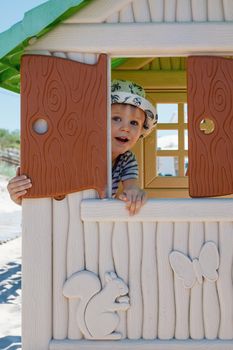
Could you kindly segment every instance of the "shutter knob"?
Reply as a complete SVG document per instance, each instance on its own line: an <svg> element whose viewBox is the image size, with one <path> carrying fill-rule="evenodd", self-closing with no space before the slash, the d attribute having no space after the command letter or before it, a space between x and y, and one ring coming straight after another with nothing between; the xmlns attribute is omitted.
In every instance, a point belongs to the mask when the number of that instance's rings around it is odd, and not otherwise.
<svg viewBox="0 0 233 350"><path fill-rule="evenodd" d="M32 127L35 133L36 132L38 134L45 134L48 130L48 122L42 117L38 118L36 118L38 119L34 122Z"/></svg>
<svg viewBox="0 0 233 350"><path fill-rule="evenodd" d="M205 133L203 134L209 134L213 133L214 129L215 129L215 125L213 121L214 120L212 120L208 118L203 118L205 119L202 119L199 126L201 131Z"/></svg>

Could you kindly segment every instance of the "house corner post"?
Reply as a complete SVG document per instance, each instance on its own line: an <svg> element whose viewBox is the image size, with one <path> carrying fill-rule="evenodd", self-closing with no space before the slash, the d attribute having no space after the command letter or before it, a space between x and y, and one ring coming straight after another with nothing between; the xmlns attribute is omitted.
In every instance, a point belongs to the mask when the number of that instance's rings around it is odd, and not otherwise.
<svg viewBox="0 0 233 350"><path fill-rule="evenodd" d="M22 272L23 277L22 292L22 350L49 350L49 343L52 338L52 203L51 199L45 198L43 199L28 199L23 201L22 210L23 217L22 238Z"/></svg>

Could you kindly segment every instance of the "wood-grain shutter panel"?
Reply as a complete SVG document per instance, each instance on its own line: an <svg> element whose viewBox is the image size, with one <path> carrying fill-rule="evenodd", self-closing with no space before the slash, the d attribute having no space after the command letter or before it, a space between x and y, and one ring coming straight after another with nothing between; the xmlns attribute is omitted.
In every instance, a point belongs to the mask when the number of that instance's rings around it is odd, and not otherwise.
<svg viewBox="0 0 233 350"><path fill-rule="evenodd" d="M225 195L233 193L233 60L219 57L188 57L188 118L189 152L189 189L191 197L218 196Z"/></svg>
<svg viewBox="0 0 233 350"><path fill-rule="evenodd" d="M55 197L90 188L96 189L103 198L107 182L107 135L106 131L107 125L107 55L101 55L96 65L90 65L55 57L32 55L26 55L22 58L21 71L21 174L27 174L31 179L33 185L26 197Z"/></svg>

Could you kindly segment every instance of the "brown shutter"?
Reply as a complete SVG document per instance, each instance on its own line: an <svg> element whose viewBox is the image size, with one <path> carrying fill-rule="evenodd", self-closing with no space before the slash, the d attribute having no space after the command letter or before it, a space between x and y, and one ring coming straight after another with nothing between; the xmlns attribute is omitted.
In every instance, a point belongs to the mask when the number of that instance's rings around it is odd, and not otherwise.
<svg viewBox="0 0 233 350"><path fill-rule="evenodd" d="M27 174L32 180L33 185L26 197L46 197L51 196L55 197L82 190L94 188L103 198L107 181L107 142L106 137L107 103L107 55L101 55L96 65L90 65L55 57L32 55L26 55L22 58L21 71L21 83L21 174ZM38 120L42 121L42 125L47 126L47 131L43 133L36 127Z"/></svg>
<svg viewBox="0 0 233 350"><path fill-rule="evenodd" d="M219 57L188 57L188 122L189 144L189 189L191 197L218 196L225 195L233 193L233 60Z"/></svg>

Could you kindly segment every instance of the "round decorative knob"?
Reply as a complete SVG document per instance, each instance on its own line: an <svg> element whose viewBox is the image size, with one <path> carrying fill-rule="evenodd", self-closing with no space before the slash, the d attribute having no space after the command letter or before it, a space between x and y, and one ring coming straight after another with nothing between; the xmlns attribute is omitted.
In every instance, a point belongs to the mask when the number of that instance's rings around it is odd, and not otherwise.
<svg viewBox="0 0 233 350"><path fill-rule="evenodd" d="M45 134L48 130L48 122L43 118L41 117L39 118L34 122L32 127L34 131L38 134Z"/></svg>
<svg viewBox="0 0 233 350"><path fill-rule="evenodd" d="M205 133L203 134L209 134L213 133L214 129L215 129L215 125L213 121L214 120L212 120L208 118L203 118L205 119L202 119L199 126L201 131Z"/></svg>

